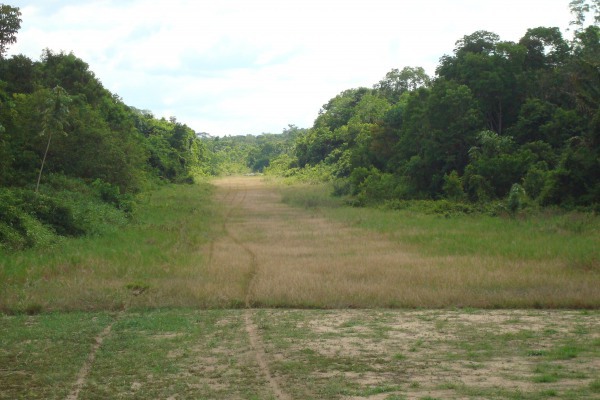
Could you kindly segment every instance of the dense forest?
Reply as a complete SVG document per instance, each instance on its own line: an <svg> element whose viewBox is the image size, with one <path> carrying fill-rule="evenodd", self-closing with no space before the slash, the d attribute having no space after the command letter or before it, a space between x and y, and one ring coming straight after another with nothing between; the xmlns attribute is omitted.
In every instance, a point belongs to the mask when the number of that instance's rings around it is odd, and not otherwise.
<svg viewBox="0 0 600 400"><path fill-rule="evenodd" d="M597 210L600 204L600 0L574 0L569 3L574 17L570 40L557 28L530 28L518 42L504 41L493 32L477 31L458 40L453 53L442 57L433 78L420 66L392 70L371 87L350 88L323 105L312 127L304 129L291 125L280 134L215 137L197 133L174 118L157 118L150 112L126 105L117 95L104 88L86 63L72 54L45 49L37 62L21 54L6 58L7 48L16 41L21 21L19 8L0 4L0 249L20 249L55 241L57 237L101 233L126 222L134 212L136 196L161 183L190 183L200 176L257 172L305 180L333 182L334 194L348 196L355 205L402 202L416 199L445 200L462 204L483 204L502 200L514 211L524 206L552 206ZM585 24L590 13L594 23Z"/></svg>
<svg viewBox="0 0 600 400"><path fill-rule="evenodd" d="M576 0L571 6L576 18L572 40L566 40L559 29L541 27L529 29L518 43L503 41L493 32L478 31L457 41L453 54L442 56L435 77L428 76L422 68L393 69L371 88L361 87L344 91L323 106L313 126L296 139L293 151L274 161L279 173L285 175L303 174L335 182L336 193L354 195L359 203L407 199L440 199L476 203L512 197L514 208L526 203L544 206L557 205L564 207L597 207L600 202L600 33L597 2L591 5L597 16L594 24L584 27L582 9L590 11L590 4Z"/></svg>
<svg viewBox="0 0 600 400"><path fill-rule="evenodd" d="M5 248L19 249L53 241L59 236L75 236L98 233L125 222L134 210L134 195L162 182L192 182L194 176L208 173L207 148L193 130L174 119L157 119L149 112L126 106L118 96L105 89L86 63L71 53L44 51L39 62L22 55L5 58L7 47L15 41L21 22L19 9L6 5L0 5L0 152L0 242Z"/></svg>
<svg viewBox="0 0 600 400"><path fill-rule="evenodd" d="M237 150L228 152L235 155L242 165L271 174L300 179L332 182L335 194L351 196L353 204L360 205L418 199L443 199L464 204L485 204L501 200L514 212L523 207L555 206L598 210L600 200L600 1L577 0L569 2L573 16L571 40L566 40L559 28L530 28L518 42L503 41L493 32L477 31L458 40L452 54L441 57L435 77L429 77L421 66L393 69L371 88L363 87L345 90L325 104L310 129L293 129L286 145L278 145L281 151L272 152L274 136L249 141L242 137L229 138L227 143ZM585 27L586 14L593 14L594 22ZM255 163L256 154L264 155L259 163Z"/></svg>

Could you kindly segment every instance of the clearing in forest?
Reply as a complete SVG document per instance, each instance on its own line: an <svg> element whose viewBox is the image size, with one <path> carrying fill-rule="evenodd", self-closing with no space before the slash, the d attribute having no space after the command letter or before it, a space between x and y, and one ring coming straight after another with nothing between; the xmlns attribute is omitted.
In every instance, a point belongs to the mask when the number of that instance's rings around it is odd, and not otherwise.
<svg viewBox="0 0 600 400"><path fill-rule="evenodd" d="M0 398L57 399L145 398L184 399L450 399L483 398L512 399L581 398L600 399L600 323L597 258L535 257L508 254L494 257L484 251L445 256L433 240L430 247L415 244L395 232L362 228L366 210L348 210L350 217L331 219L317 209L294 208L282 203L280 189L257 178L233 177L215 181L214 198L218 207L203 210L196 187L177 188L179 194L161 191L153 195L162 219L155 214L130 231L121 233L92 252L71 248L51 263L35 261L23 276L4 267L5 292L0 295L7 309L22 298L45 310L90 309L94 312L59 312L34 315L0 315ZM593 310L533 310L539 305L549 308L586 307ZM208 232L203 219L217 221L217 227ZM125 238L134 238L139 246L134 250ZM168 212L181 209L177 221ZM584 236L564 235L563 241ZM440 243L449 239L438 232Z"/></svg>
<svg viewBox="0 0 600 400"><path fill-rule="evenodd" d="M290 207L281 202L281 196L275 188L258 178L231 177L216 181L218 202L227 209L223 225L224 235L213 243L210 251L211 267L219 274L230 274L229 280L236 276L244 276L246 281L240 284L237 296L246 306L308 308L353 308L376 307L425 308L454 307L501 308L556 307L592 307L600 305L600 275L596 266L594 270L573 266L572 259L531 259L512 254L490 256L485 254L457 255L436 255L436 241L430 242L431 252L426 247L416 248L385 234L332 221L316 211ZM452 234L442 231L439 236Z"/></svg>

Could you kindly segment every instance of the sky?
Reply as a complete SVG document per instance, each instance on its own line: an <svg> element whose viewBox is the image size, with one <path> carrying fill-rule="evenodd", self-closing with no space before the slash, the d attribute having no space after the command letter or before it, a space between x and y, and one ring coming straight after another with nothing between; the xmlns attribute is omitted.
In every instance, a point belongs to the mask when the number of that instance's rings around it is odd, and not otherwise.
<svg viewBox="0 0 600 400"><path fill-rule="evenodd" d="M15 43L7 54L23 54L38 61L44 49L71 52L89 64L90 69L108 90L120 96L127 105L150 111L157 117L175 117L198 132L207 132L215 136L247 134L279 133L291 124L304 128L311 127L323 104L345 89L374 86L393 68L422 66L432 77L441 56L452 53L457 40L478 30L486 30L499 34L502 40L518 41L528 29L541 26L558 27L565 33L571 18L567 0L199 0L50 0L28 1L9 0L4 3L21 8L23 22Z"/></svg>

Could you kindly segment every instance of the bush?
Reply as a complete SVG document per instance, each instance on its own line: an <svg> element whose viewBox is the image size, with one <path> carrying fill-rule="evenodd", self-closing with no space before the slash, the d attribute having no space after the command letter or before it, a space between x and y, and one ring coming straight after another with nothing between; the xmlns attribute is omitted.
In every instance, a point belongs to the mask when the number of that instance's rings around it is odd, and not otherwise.
<svg viewBox="0 0 600 400"><path fill-rule="evenodd" d="M444 182L443 189L444 193L448 199L456 201L460 201L465 199L465 194L463 186L462 181L457 171L453 170L449 175L444 175Z"/></svg>
<svg viewBox="0 0 600 400"><path fill-rule="evenodd" d="M80 236L85 232L77 225L72 210L68 203L60 199L28 190L21 190L17 192L21 201L20 206L23 211L34 217L43 224L52 228L58 235L65 236Z"/></svg>
<svg viewBox="0 0 600 400"><path fill-rule="evenodd" d="M397 199L405 196L405 187L401 180L402 178L390 173L383 173L374 168L372 168L364 179L361 175L362 182L358 186L358 193L357 197L360 202L365 204L372 203L379 203L386 200ZM355 182L359 182L358 177L354 176Z"/></svg>
<svg viewBox="0 0 600 400"><path fill-rule="evenodd" d="M532 199L538 199L544 188L548 175L548 168L546 162L541 162L532 166L528 171L524 178L523 182L523 186L528 196Z"/></svg>
<svg viewBox="0 0 600 400"><path fill-rule="evenodd" d="M349 178L340 178L338 179L337 179L332 182L333 188L333 195L337 197L346 196L351 194L353 186Z"/></svg>
<svg viewBox="0 0 600 400"><path fill-rule="evenodd" d="M525 191L521 185L517 184L513 184L510 190L507 201L507 205L510 212L514 215L521 209L524 207L525 201Z"/></svg>
<svg viewBox="0 0 600 400"><path fill-rule="evenodd" d="M22 201L16 192L4 188L0 190L0 246L12 250L18 250L30 247L39 244L47 245L55 238L53 231L21 208L19 206Z"/></svg>
<svg viewBox="0 0 600 400"><path fill-rule="evenodd" d="M386 209L399 210L407 210L420 213L449 216L453 215L472 214L480 211L475 205L459 202L454 202L447 200L399 200L395 199L384 202L382 206Z"/></svg>
<svg viewBox="0 0 600 400"><path fill-rule="evenodd" d="M107 183L97 181L88 186L83 181L55 175L42 187L42 193L37 193L29 189L18 189L0 188L0 247L13 250L18 250L36 246L49 244L60 236L77 237L77 236L103 234L127 223L127 217L133 210L134 201L132 196L119 194L119 189Z"/></svg>
<svg viewBox="0 0 600 400"><path fill-rule="evenodd" d="M120 190L118 187L97 179L92 184L92 186L95 190L100 200L104 202L112 205L126 213L128 216L132 215L135 209L135 201L133 196L129 193L121 194ZM190 176L191 184L195 180Z"/></svg>

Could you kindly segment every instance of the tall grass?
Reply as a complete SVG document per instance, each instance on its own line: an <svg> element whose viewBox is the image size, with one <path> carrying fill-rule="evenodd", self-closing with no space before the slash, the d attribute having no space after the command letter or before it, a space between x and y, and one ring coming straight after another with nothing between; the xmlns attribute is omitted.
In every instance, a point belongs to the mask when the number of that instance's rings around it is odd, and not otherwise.
<svg viewBox="0 0 600 400"><path fill-rule="evenodd" d="M535 261L562 261L573 268L600 272L600 218L591 214L568 213L551 215L543 214L530 216L522 220L502 217L492 217L485 215L464 215L447 218L439 215L430 215L407 211L395 211L372 209L336 208L326 210L326 214L339 221L359 227L383 233L397 241L414 246L419 251L434 255L498 257L508 260Z"/></svg>

